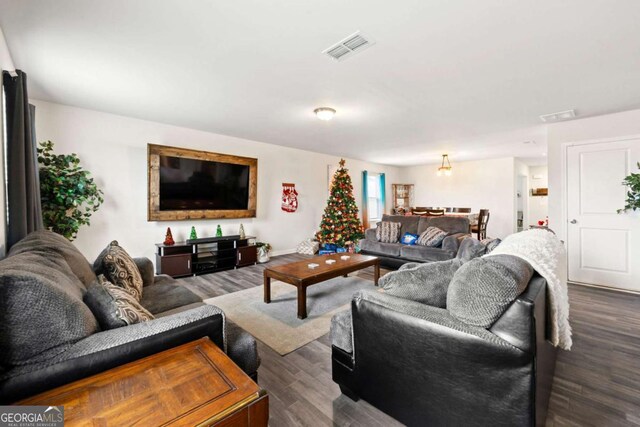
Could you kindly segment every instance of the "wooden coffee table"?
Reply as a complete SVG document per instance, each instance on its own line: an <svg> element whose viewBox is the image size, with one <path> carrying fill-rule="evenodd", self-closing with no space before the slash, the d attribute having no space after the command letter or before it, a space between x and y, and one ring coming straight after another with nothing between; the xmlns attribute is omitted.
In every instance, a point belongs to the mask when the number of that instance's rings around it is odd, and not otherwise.
<svg viewBox="0 0 640 427"><path fill-rule="evenodd" d="M374 267L374 282L377 287L380 274L379 260L377 257L358 254L340 253L341 254L322 255L296 262L272 267L267 267L264 271L264 303L271 303L271 278L279 280L297 287L298 318L303 319L307 317L306 300L306 288L312 285L341 276L345 276L349 273L372 266ZM315 268L308 268L311 263L320 264ZM345 261L340 258L345 255L351 257ZM326 260L335 260L335 263L327 264Z"/></svg>
<svg viewBox="0 0 640 427"><path fill-rule="evenodd" d="M18 402L17 405L39 405L64 406L65 426L113 426L204 425L266 427L268 422L268 395L237 366L208 338L203 338L71 383Z"/></svg>

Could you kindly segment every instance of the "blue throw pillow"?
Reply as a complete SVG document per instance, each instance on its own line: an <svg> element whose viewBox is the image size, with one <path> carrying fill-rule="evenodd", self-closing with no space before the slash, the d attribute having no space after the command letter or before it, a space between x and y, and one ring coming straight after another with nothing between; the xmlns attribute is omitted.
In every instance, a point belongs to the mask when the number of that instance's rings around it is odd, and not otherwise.
<svg viewBox="0 0 640 427"><path fill-rule="evenodd" d="M418 235L406 232L403 236L401 240L401 243L407 245L415 245L419 237Z"/></svg>

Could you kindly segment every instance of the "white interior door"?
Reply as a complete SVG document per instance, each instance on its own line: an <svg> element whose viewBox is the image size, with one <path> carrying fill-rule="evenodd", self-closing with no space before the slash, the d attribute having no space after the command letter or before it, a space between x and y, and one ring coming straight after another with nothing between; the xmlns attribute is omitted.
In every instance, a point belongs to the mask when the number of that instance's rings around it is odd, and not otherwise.
<svg viewBox="0 0 640 427"><path fill-rule="evenodd" d="M623 179L631 172L637 173L637 163L640 159L640 139L633 139L572 146L568 147L567 155L568 201L567 207L568 221L568 241L569 281L600 285L636 291L640 291L640 214L636 213L617 214L617 210L624 207L627 189L622 183Z"/></svg>

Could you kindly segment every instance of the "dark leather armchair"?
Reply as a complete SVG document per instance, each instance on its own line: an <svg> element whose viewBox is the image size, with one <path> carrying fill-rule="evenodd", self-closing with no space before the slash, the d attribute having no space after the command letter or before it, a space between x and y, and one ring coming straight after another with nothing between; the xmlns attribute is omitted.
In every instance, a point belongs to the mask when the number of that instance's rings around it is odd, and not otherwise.
<svg viewBox="0 0 640 427"><path fill-rule="evenodd" d="M527 288L489 329L470 326L454 318L446 310L372 291L361 292L354 297L351 308L353 335L352 348L346 350L333 345L332 350L333 380L339 384L343 393L355 400L363 399L409 426L441 426L446 425L485 426L523 426L544 425L555 365L556 350L546 339L546 280L535 274Z"/></svg>

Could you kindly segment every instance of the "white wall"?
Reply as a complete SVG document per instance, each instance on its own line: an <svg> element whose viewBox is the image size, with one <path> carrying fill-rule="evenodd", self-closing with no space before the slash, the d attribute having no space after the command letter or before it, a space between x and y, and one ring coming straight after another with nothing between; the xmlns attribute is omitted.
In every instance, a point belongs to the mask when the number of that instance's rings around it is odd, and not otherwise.
<svg viewBox="0 0 640 427"><path fill-rule="evenodd" d="M3 33L2 28L0 28L0 69L13 71L15 68L14 64Z"/></svg>
<svg viewBox="0 0 640 427"><path fill-rule="evenodd" d="M640 135L640 109L624 112L558 123L548 126L548 161L549 207L549 225L558 235L561 239L566 240L566 223L563 218L563 207L566 201L566 190L563 186L563 175L567 166L563 162L563 143L596 140Z"/></svg>
<svg viewBox="0 0 640 427"><path fill-rule="evenodd" d="M516 159L514 162L514 216L515 214L513 232L517 232L517 222L518 210L522 210L523 214L523 229L527 229L528 217L528 209L529 201L527 195L529 191L529 166L521 161ZM518 192L521 192L520 197L518 197ZM521 180L522 182L522 189L521 186Z"/></svg>
<svg viewBox="0 0 640 427"><path fill-rule="evenodd" d="M58 153L77 152L83 167L92 173L97 183L105 191L105 202L91 220L91 226L81 228L76 244L89 260L93 260L109 241L116 239L134 256L154 257L154 243L163 242L167 226L171 228L175 240L187 239L191 225L195 226L199 236L214 236L217 224L221 224L224 234L237 234L240 222L244 224L246 233L272 244L275 253L283 253L294 249L299 242L312 236L317 229L326 203L327 193L327 168L329 164L337 165L338 157L289 148L157 123L38 101L34 101L36 108L36 129L38 141L53 140ZM257 218L251 219L160 222L147 222L147 158L146 147L148 143L182 147L258 158L258 181ZM391 194L391 183L398 182L399 168L346 159L354 185L354 193L359 204L361 200L361 170L386 173L387 194ZM283 182L294 182L299 195L299 210L295 213L286 213L279 208ZM392 205L388 197L387 210Z"/></svg>
<svg viewBox="0 0 640 427"><path fill-rule="evenodd" d="M549 196L532 196L529 190L529 223L524 225L526 229L530 225L536 225L538 220L544 220L548 215L548 204ZM548 166L530 166L529 169L530 176L529 177L529 185L530 189L541 188L548 188Z"/></svg>
<svg viewBox="0 0 640 427"><path fill-rule="evenodd" d="M516 227L515 216L515 177L516 171L514 157L505 158L462 162L452 162L453 173L450 177L436 175L438 165L425 165L409 167L402 170L402 183L415 184L415 206L436 206L471 207L473 212L478 212L482 207L490 210L490 219L487 232L488 236L502 238L514 232Z"/></svg>

